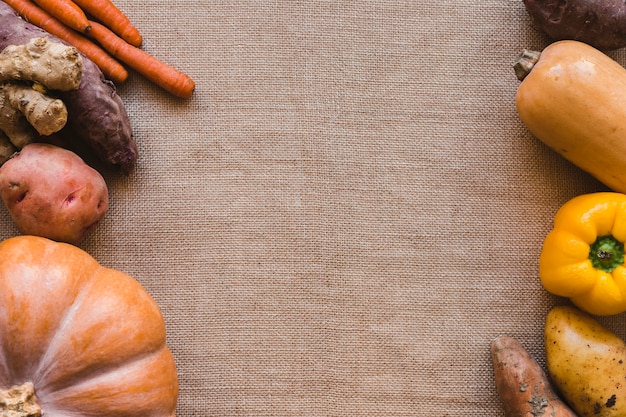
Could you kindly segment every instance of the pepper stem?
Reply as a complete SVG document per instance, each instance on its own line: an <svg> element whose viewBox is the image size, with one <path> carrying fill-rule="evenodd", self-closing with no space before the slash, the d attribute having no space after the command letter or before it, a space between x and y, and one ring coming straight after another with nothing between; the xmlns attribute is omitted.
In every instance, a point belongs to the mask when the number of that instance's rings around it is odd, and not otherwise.
<svg viewBox="0 0 626 417"><path fill-rule="evenodd" d="M37 403L37 399L35 395L33 384L28 382L18 386L14 386L6 390L0 389L0 416L23 417L41 417L42 413L40 407Z"/></svg>
<svg viewBox="0 0 626 417"><path fill-rule="evenodd" d="M611 235L599 236L594 243L590 246L589 258L594 268L607 272L611 272L616 268L624 263L624 244Z"/></svg>

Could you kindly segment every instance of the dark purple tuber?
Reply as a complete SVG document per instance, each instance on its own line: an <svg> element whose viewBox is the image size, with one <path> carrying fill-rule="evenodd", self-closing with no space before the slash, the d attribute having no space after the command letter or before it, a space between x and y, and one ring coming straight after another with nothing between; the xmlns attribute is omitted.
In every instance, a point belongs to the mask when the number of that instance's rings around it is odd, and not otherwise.
<svg viewBox="0 0 626 417"><path fill-rule="evenodd" d="M569 39L584 42L598 49L605 51L618 49L626 46L626 2L622 0L524 0L524 4L534 26L554 40L562 40Z"/></svg>

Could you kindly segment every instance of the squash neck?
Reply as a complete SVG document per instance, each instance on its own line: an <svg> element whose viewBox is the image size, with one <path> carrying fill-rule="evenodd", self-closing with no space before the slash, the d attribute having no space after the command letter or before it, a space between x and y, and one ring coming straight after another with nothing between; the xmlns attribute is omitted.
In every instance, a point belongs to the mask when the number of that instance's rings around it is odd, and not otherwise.
<svg viewBox="0 0 626 417"><path fill-rule="evenodd" d="M531 72L534 66L538 61L540 57L541 53L537 51L535 51L524 49L517 58L513 66L517 79L521 81Z"/></svg>
<svg viewBox="0 0 626 417"><path fill-rule="evenodd" d="M37 398L35 395L33 384L28 382L21 385L12 387L6 390L0 389L0 416L21 417L41 417L42 413L40 407L37 403Z"/></svg>

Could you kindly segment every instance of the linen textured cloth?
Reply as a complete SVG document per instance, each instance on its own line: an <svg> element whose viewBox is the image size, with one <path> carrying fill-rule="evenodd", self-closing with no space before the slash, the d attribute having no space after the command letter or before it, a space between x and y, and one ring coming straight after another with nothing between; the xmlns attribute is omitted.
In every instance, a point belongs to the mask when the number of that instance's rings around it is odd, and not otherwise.
<svg viewBox="0 0 626 417"><path fill-rule="evenodd" d="M81 246L104 265L124 271L140 281L160 305L167 324L169 346L176 358L180 385L178 417L347 416L502 416L489 355L490 341L501 333L518 338L543 365L543 327L546 311L562 301L544 292L538 278L538 256L557 209L572 197L606 188L539 142L519 121L513 101L518 83L511 64L523 48L542 49L550 40L532 28L521 0L478 1L328 0L143 1L115 0L144 35L143 49L191 75L198 86L190 100L177 99L132 72L128 82L117 87L131 118L140 153L136 170L128 176L105 173L110 190L110 210L99 229ZM0 229L3 239L17 233L7 212L1 210ZM602 319L606 325L624 337L623 316ZM626 64L623 50L611 55Z"/></svg>

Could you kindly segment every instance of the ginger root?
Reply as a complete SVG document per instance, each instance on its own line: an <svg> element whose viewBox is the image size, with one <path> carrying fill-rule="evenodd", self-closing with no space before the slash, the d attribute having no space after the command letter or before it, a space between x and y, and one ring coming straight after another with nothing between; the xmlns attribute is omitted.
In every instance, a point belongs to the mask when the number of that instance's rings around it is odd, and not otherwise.
<svg viewBox="0 0 626 417"><path fill-rule="evenodd" d="M0 150L2 154L11 147L6 142L7 137L13 147L20 149L36 140L40 135L48 136L61 130L67 122L68 112L66 106L60 99L49 96L47 91L68 91L78 89L82 78L83 60L77 49L58 42L52 42L43 37L37 37L22 45L10 45L0 52L0 130L4 135L0 139Z"/></svg>
<svg viewBox="0 0 626 417"><path fill-rule="evenodd" d="M35 140L40 135L50 135L59 131L65 126L67 119L67 109L62 101L48 96L31 87L19 84L6 83L0 86L0 129L17 148L21 148Z"/></svg>
<svg viewBox="0 0 626 417"><path fill-rule="evenodd" d="M21 112L38 133L42 135L50 135L57 132L64 127L67 120L67 110L63 101L47 96L36 89L16 84L6 84L1 88L5 93L8 101L13 108Z"/></svg>
<svg viewBox="0 0 626 417"><path fill-rule="evenodd" d="M0 130L15 147L20 148L34 141L37 135L35 130L28 122L22 113L12 107L8 98L4 92L0 91Z"/></svg>
<svg viewBox="0 0 626 417"><path fill-rule="evenodd" d="M32 38L26 45L10 45L0 52L0 81L13 81L17 80L35 82L44 86L50 90L67 91L79 88L82 75L82 69L83 65L82 58L77 49L57 42L52 42L43 37Z"/></svg>

